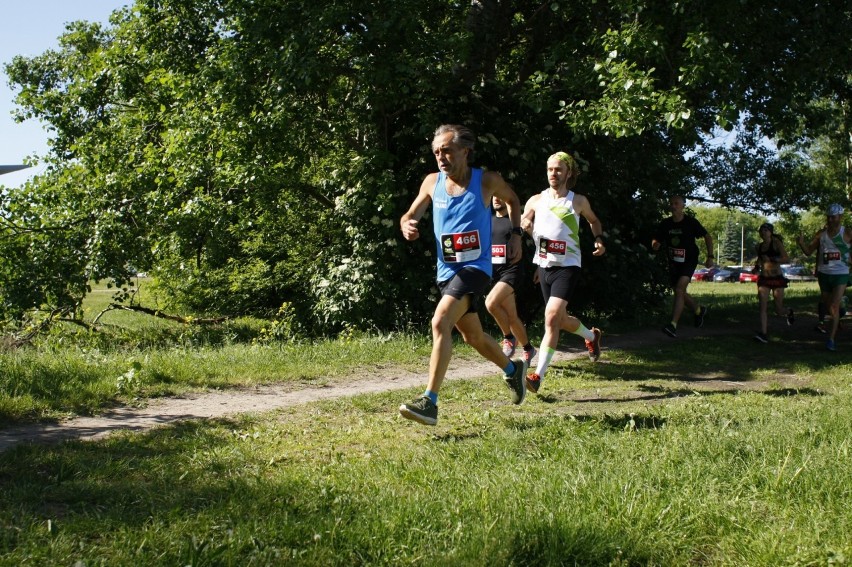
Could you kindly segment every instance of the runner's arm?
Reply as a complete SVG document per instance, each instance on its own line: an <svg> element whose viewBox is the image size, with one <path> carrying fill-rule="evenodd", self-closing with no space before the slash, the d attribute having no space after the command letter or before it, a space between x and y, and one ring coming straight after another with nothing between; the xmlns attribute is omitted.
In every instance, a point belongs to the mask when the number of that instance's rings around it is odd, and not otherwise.
<svg viewBox="0 0 852 567"><path fill-rule="evenodd" d="M713 267L715 258L713 254L713 240L712 236L709 232L705 234L704 239L707 251L705 266L708 268Z"/></svg>
<svg viewBox="0 0 852 567"><path fill-rule="evenodd" d="M775 263L784 264L789 263L789 255L780 239L776 239L776 245L779 251L778 255L774 259Z"/></svg>
<svg viewBox="0 0 852 567"><path fill-rule="evenodd" d="M801 235L798 237L797 242L800 248L805 255L809 256L817 249L819 245L819 241L822 231L821 231L813 237L811 241L806 243L803 236Z"/></svg>
<svg viewBox="0 0 852 567"><path fill-rule="evenodd" d="M594 245L595 249L593 253L594 256L600 256L605 253L606 247L604 243L602 223L592 209L590 204L587 198L582 195L575 197L575 205L579 205L577 208L580 213L588 222L594 237Z"/></svg>
<svg viewBox="0 0 852 567"><path fill-rule="evenodd" d="M435 174L430 174L424 180L421 186L418 194L407 212L403 214L400 220L400 227L404 238L409 241L416 240L420 236L418 227L418 223L430 204L432 199L432 193L435 182Z"/></svg>
<svg viewBox="0 0 852 567"><path fill-rule="evenodd" d="M535 217L535 204L540 196L538 193L530 198L525 205L523 215L521 219L521 225L522 229L532 236Z"/></svg>

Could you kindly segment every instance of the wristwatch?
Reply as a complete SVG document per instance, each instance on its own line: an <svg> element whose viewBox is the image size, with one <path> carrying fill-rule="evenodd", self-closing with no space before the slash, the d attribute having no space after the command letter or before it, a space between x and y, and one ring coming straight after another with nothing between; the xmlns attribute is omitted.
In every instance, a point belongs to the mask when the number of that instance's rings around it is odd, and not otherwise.
<svg viewBox="0 0 852 567"><path fill-rule="evenodd" d="M524 230L520 227L513 227L511 230L511 234L514 235L523 235Z"/></svg>

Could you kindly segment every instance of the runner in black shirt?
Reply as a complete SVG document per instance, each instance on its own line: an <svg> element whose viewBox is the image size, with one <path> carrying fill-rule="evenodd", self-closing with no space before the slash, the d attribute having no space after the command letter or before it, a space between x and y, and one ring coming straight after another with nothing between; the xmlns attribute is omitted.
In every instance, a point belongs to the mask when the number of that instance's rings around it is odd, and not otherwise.
<svg viewBox="0 0 852 567"><path fill-rule="evenodd" d="M699 252L695 240L703 237L707 250L706 268L712 267L714 258L712 254L713 246L712 237L696 218L684 215L685 197L677 195L670 199L670 208L672 216L663 220L658 226L652 242L652 249L658 251L664 244L668 250L668 259L670 282L675 294L671 322L663 328L663 332L672 337L677 337L677 325L685 305L695 313L695 327L702 327L708 307L699 305L687 292L687 287L698 264Z"/></svg>

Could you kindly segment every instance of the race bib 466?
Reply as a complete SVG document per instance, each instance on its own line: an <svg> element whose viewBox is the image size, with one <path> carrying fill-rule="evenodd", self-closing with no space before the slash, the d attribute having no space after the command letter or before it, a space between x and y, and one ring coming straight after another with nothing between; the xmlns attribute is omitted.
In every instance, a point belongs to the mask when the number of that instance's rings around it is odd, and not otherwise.
<svg viewBox="0 0 852 567"><path fill-rule="evenodd" d="M444 262L451 263L472 261L480 257L481 251L481 243L478 230L468 232L448 234L442 234L441 239L442 249Z"/></svg>

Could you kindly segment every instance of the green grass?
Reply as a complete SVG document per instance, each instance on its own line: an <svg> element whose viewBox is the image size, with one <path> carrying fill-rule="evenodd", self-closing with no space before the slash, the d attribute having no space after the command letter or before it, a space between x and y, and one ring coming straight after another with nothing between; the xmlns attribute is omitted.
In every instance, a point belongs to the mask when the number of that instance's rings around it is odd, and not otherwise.
<svg viewBox="0 0 852 567"><path fill-rule="evenodd" d="M212 388L224 389L274 383L305 383L315 386L329 383L349 376L359 368L369 368L377 363L408 370L420 368L432 349L430 339L424 335L393 333L382 335L363 335L352 333L337 338L311 341L264 341L262 331L268 322L244 318L213 326L193 326L134 312L110 310L98 318L99 332L89 332L69 323L40 339L33 347L0 352L0 425L28 421L52 420L75 415L92 415L120 404L138 403L140 399L172 395ZM90 322L99 316L111 301L112 290L97 286L84 303L84 319ZM144 297L144 305L156 304L154 298ZM473 356L469 349L461 349L462 356Z"/></svg>
<svg viewBox="0 0 852 567"><path fill-rule="evenodd" d="M0 455L0 565L690 565L848 565L852 560L852 383L852 347L848 329L839 340L839 353L825 353L820 337L808 327L787 329L774 321L776 335L767 346L750 341L757 316L753 286L705 284L692 290L713 305L706 332L645 347L608 351L598 365L583 359L561 361L549 374L540 394L515 407L497 376L447 382L442 392L439 424L431 428L401 420L395 407L422 389L366 395L228 419L184 423L143 433L116 435L104 441L37 447L21 446ZM197 351L187 348L161 356L190 357L182 381L192 381L190 367L205 377L249 367L262 378L276 365L265 362L277 348L230 346ZM366 339L347 352L346 341L331 341L305 359L319 368L338 349L355 360L389 349L387 361L403 360L425 370L429 341L410 339L385 341ZM793 287L790 301L797 309L814 308L814 291ZM305 368L295 363L276 374L281 379L304 379Z"/></svg>
<svg viewBox="0 0 852 567"><path fill-rule="evenodd" d="M180 394L193 390L252 386L257 384L294 382L321 385L346 377L360 369L372 368L378 359L383 364L411 370L421 368L423 360L428 357L431 346L427 338L408 335L392 335L384 337L367 337L344 340L326 340L309 343L256 345L235 344L195 347L185 346L124 351L107 351L74 347L62 351L27 349L0 354L0 424L37 419L53 419L73 414L90 415L120 403L130 403L137 399Z"/></svg>

